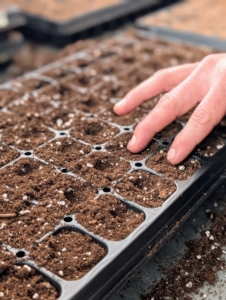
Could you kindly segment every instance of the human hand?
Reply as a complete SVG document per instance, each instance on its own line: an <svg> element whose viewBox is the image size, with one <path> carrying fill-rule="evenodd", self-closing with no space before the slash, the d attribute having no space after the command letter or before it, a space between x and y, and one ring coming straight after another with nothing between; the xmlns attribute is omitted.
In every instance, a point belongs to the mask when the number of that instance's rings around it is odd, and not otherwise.
<svg viewBox="0 0 226 300"><path fill-rule="evenodd" d="M151 77L139 85L127 94L124 99L115 105L114 110L118 115L124 115L129 113L142 103L153 97L165 92L168 92L162 96L155 107L136 127L133 136L128 145L128 149L133 153L139 152L147 146L156 133L163 129L177 118L188 112L198 104L185 127L175 138L168 152L167 158L171 164L178 164L186 158L192 151L213 129L221 120L226 113L226 54L214 54L206 56L200 63L182 65L161 70L157 72Z"/></svg>

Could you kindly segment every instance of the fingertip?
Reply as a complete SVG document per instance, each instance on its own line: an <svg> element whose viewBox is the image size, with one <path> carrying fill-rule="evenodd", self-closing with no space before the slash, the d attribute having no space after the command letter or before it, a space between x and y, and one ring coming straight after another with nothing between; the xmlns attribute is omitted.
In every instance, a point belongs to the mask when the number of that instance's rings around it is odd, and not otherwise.
<svg viewBox="0 0 226 300"><path fill-rule="evenodd" d="M116 104L115 105L113 109L115 113L119 115L122 114L123 114L123 110L126 104L127 100L125 97L124 99L123 99Z"/></svg>

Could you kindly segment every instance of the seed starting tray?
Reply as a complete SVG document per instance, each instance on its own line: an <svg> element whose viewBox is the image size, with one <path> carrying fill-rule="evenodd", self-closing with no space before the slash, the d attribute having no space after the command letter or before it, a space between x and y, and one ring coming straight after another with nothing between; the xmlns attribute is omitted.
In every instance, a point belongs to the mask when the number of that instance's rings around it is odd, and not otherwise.
<svg viewBox="0 0 226 300"><path fill-rule="evenodd" d="M7 35L7 38L1 41L0 42L0 64L4 64L12 59L17 52L19 51L22 46L24 42L23 36L18 32L15 32L15 33Z"/></svg>
<svg viewBox="0 0 226 300"><path fill-rule="evenodd" d="M143 39L123 35L114 38L108 45L103 42L0 86L1 116L1 149L5 147L13 155L2 161L0 171L2 192L8 189L8 193L19 193L19 199L24 201L26 207L16 212L4 211L0 213L12 213L10 218L0 219L0 241L17 259L16 264L29 266L33 268L55 287L60 295L59 299L105 299L116 285L133 269L141 262L160 239L169 234L172 227L202 202L210 189L225 171L226 140L225 127L219 127L209 136L217 141L213 153L207 154L209 146L193 153L187 162L175 168L172 174L166 176L149 167L149 161L157 155L163 155L170 145L177 131L169 137L158 134L146 150L137 156L130 155L131 159L126 158L123 141L119 142L119 151L122 155L113 153L108 143L125 134L131 134L136 123L150 110L138 109L136 117L118 122L111 113L112 107L123 95L102 97L106 87L118 81L114 74L100 76L101 68L114 60L119 64L127 46L141 47ZM76 280L67 280L63 277L70 273L73 277L73 269L64 269L64 253L69 253L72 267L74 258L73 237L71 238L72 246L60 250L61 259L53 258L55 254L53 245L56 238L64 235L65 231L79 233L90 238L89 243L98 247L99 251L82 253L83 260L89 262L89 258L103 254L87 272L87 265L80 262L80 269L75 268L78 273L85 269L85 273ZM116 225L105 231L99 229L109 221L100 216L104 208L84 224L81 217L81 210L86 215L83 205L91 202L93 207L103 199L106 203L111 195L127 211L121 221L113 204L110 214ZM60 152L64 139L71 139L69 145L76 143L79 149L77 159L70 160L76 151L71 149L61 160L55 157L57 151ZM89 99L87 109L79 106L78 101L91 92L96 96L100 104L95 107ZM27 230L29 214L34 215L37 228L27 235ZM111 239L111 231L117 235L118 226L122 226L127 235L119 240ZM175 180L171 178L177 173L180 178L186 178L186 168L191 169L194 174L186 180ZM25 224L21 235L16 239L13 234L8 234L13 227L19 232L21 224ZM71 194L72 188L67 189L67 181L72 181L81 189ZM148 190L141 181L148 176L147 184L153 179L152 187ZM134 191L130 191L130 184L127 190L129 197L123 197L124 189L131 181ZM77 197L85 185L85 198L82 202ZM45 222L39 228L42 211L47 213ZM57 117L56 110L65 111L66 119ZM3 192L1 203L9 203L8 194ZM177 120L177 125L181 129L186 123ZM77 125L86 121L85 131ZM160 42L158 51L168 48ZM41 257L46 260L47 268L40 262ZM46 254L49 248L53 248L53 253ZM4 278L7 269L3 269L1 273ZM48 241L52 235L53 240L45 246ZM91 76L88 81L84 74ZM50 150L59 145L58 150ZM132 225L132 233L127 234ZM145 198L148 191L152 194ZM122 69L128 71L125 64ZM49 225L55 221L55 226ZM105 142L99 143L100 138ZM134 224L136 219L141 220ZM8 94L3 95L7 89ZM78 248L86 246L82 244ZM137 174L138 178L133 181Z"/></svg>
<svg viewBox="0 0 226 300"><path fill-rule="evenodd" d="M57 21L33 14L26 11L21 12L27 18L27 22L23 30L24 33L29 35L34 36L38 39L49 41L60 45L74 41L76 39L88 37L97 33L102 32L104 28L111 28L116 26L116 24L120 24L126 20L128 21L133 16L146 9L153 9L164 6L169 1L153 0L142 0L138 1L130 0L120 0L119 3L105 8L75 17L72 19L64 21Z"/></svg>
<svg viewBox="0 0 226 300"><path fill-rule="evenodd" d="M212 36L206 36L204 35L182 30L173 29L169 27L160 26L156 25L146 25L142 18L141 18L136 21L136 27L142 30L144 30L148 32L150 36L163 38L164 40L173 41L178 42L176 41L189 43L193 45L199 46L201 45L213 48L221 51L225 51L226 49L226 40L224 39Z"/></svg>
<svg viewBox="0 0 226 300"><path fill-rule="evenodd" d="M12 30L25 25L26 21L25 17L23 15L18 9L14 7L10 7L7 11L1 12L0 10L0 40L2 36L9 33Z"/></svg>

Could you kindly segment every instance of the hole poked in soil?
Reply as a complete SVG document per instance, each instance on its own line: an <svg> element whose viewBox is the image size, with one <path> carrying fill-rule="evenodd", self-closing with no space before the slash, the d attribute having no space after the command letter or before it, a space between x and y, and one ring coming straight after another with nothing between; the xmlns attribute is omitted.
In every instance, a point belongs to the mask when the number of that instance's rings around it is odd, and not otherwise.
<svg viewBox="0 0 226 300"><path fill-rule="evenodd" d="M58 167L65 168L69 170L72 170L79 159L91 152L91 147L89 146L84 145L75 140L71 138L61 138L54 140L51 142L46 144L35 153L38 157L47 162L51 164L57 165Z"/></svg>
<svg viewBox="0 0 226 300"><path fill-rule="evenodd" d="M107 239L116 241L124 239L138 227L144 220L144 213L136 212L131 209L128 209L125 204L120 201L116 197L108 195L101 195L98 199L87 202L85 206L81 206L76 215L76 220L86 228L91 231Z"/></svg>
<svg viewBox="0 0 226 300"><path fill-rule="evenodd" d="M128 174L124 177L122 179L116 186L116 192L118 193L126 199L134 202L139 204L144 207L153 208L161 206L165 200L171 196L176 190L176 186L174 182L168 179L154 175L148 172L142 171L135 171L130 174Z"/></svg>
<svg viewBox="0 0 226 300"><path fill-rule="evenodd" d="M21 97L23 93L17 92L10 90L4 89L6 90L0 90L0 106L2 107L6 106L13 101Z"/></svg>
<svg viewBox="0 0 226 300"><path fill-rule="evenodd" d="M110 139L118 133L119 133L119 129L99 120L100 119L92 118L81 117L80 119L75 120L75 121L72 125L71 136L72 136L78 139L83 140L88 143L98 144L102 144Z"/></svg>
<svg viewBox="0 0 226 300"><path fill-rule="evenodd" d="M8 269L4 275L0 277L0 282L2 299L10 300L13 299L43 299L56 300L59 296L58 291L47 281L46 281L42 275L38 274L36 270L27 265L19 266L12 266Z"/></svg>
<svg viewBox="0 0 226 300"><path fill-rule="evenodd" d="M129 114L123 116L119 116L115 114L112 110L108 110L100 114L100 118L106 121L115 123L122 126L127 126L135 124L133 123L137 123L140 121L145 117L147 113L138 107L136 110Z"/></svg>
<svg viewBox="0 0 226 300"><path fill-rule="evenodd" d="M124 175L124 174L130 170L130 165L127 161L123 160L116 156L105 152L94 152L84 159L80 161L75 165L74 172L79 175L83 178L97 187L101 187L112 186L112 182L118 179Z"/></svg>
<svg viewBox="0 0 226 300"><path fill-rule="evenodd" d="M40 89L45 86L51 84L48 82L43 80L32 78L30 79L29 79L21 81L17 81L13 82L13 86L20 90L24 92L29 92Z"/></svg>
<svg viewBox="0 0 226 300"><path fill-rule="evenodd" d="M0 143L0 167L2 167L7 164L16 159L20 156L20 153L15 150L12 149L2 143Z"/></svg>
<svg viewBox="0 0 226 300"><path fill-rule="evenodd" d="M50 101L50 100L62 102L72 99L72 97L76 96L77 92L70 87L67 83L60 83L54 86L48 86L42 89L42 91L40 91L39 96L42 100L46 99L46 101Z"/></svg>
<svg viewBox="0 0 226 300"><path fill-rule="evenodd" d="M183 127L180 123L176 122L173 122L161 131L156 134L155 137L157 139L167 140L175 137Z"/></svg>
<svg viewBox="0 0 226 300"><path fill-rule="evenodd" d="M110 152L116 155L121 156L128 160L133 160L137 161L143 159L158 149L158 143L154 141L151 142L146 149L141 152L136 154L132 153L127 149L127 145L130 140L132 137L132 133L123 133L112 139L105 145L105 148Z"/></svg>
<svg viewBox="0 0 226 300"><path fill-rule="evenodd" d="M54 137L54 133L50 131L43 125L41 117L37 117L31 116L32 117L27 117L23 119L22 119L12 127L7 127L4 131L2 137L2 141L9 145L12 145L20 150L33 149Z"/></svg>
<svg viewBox="0 0 226 300"><path fill-rule="evenodd" d="M67 82L68 84L72 84L77 87L85 88L89 88L93 87L98 83L102 81L102 77L99 75L93 70L95 72L93 72L89 70L86 70L82 73L80 73L70 77L69 81L68 79Z"/></svg>
<svg viewBox="0 0 226 300"><path fill-rule="evenodd" d="M167 160L167 152L164 150L160 150L160 151L150 158L149 159L146 163L147 167L164 176L171 178L175 180L186 180L192 176L197 170L201 168L201 163L197 160L193 158L188 158L179 165L175 166L171 165Z"/></svg>
<svg viewBox="0 0 226 300"><path fill-rule="evenodd" d="M223 148L225 144L224 143L220 138L213 136L209 136L200 143L195 149L195 154L197 154L204 157L210 157L215 155L219 150Z"/></svg>
<svg viewBox="0 0 226 300"><path fill-rule="evenodd" d="M75 72L72 68L65 66L61 66L63 67L58 67L49 71L48 71L44 73L43 74L43 75L57 80L57 79L61 79L71 74L74 74Z"/></svg>
<svg viewBox="0 0 226 300"><path fill-rule="evenodd" d="M43 241L40 245L36 247L30 252L30 256L36 263L40 267L44 267L48 270L60 277L66 280L76 280L81 278L87 273L94 267L96 266L98 262L104 258L107 253L105 249L88 235L84 235L77 231L63 229L59 233L48 238Z"/></svg>

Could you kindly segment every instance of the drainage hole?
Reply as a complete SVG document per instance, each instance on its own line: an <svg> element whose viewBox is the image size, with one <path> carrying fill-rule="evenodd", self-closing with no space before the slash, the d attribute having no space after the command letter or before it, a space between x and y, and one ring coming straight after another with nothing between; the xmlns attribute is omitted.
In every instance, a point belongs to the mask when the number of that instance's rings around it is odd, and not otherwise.
<svg viewBox="0 0 226 300"><path fill-rule="evenodd" d="M162 142L163 145L169 145L170 143L166 141Z"/></svg>
<svg viewBox="0 0 226 300"><path fill-rule="evenodd" d="M96 150L100 150L103 149L99 146L95 147Z"/></svg>
<svg viewBox="0 0 226 300"><path fill-rule="evenodd" d="M60 171L63 173L67 173L68 171L68 169L66 168L64 168Z"/></svg>
<svg viewBox="0 0 226 300"><path fill-rule="evenodd" d="M110 188L106 187L104 189L103 187L103 191L106 193L108 193L112 190Z"/></svg>
<svg viewBox="0 0 226 300"><path fill-rule="evenodd" d="M129 131L131 129L129 128L124 128L125 131Z"/></svg>
<svg viewBox="0 0 226 300"><path fill-rule="evenodd" d="M67 134L64 132L60 132L61 137L62 136Z"/></svg>
<svg viewBox="0 0 226 300"><path fill-rule="evenodd" d="M135 166L138 167L142 167L142 163L135 163Z"/></svg>
<svg viewBox="0 0 226 300"><path fill-rule="evenodd" d="M65 222L69 222L68 223L73 221L72 217L68 216L70 217L65 217L64 220Z"/></svg>
<svg viewBox="0 0 226 300"><path fill-rule="evenodd" d="M16 254L17 257L20 258L27 256L25 255L27 254L23 251L18 251Z"/></svg>
<svg viewBox="0 0 226 300"><path fill-rule="evenodd" d="M28 151L24 153L26 154L24 155L29 156L33 154L29 151Z"/></svg>

